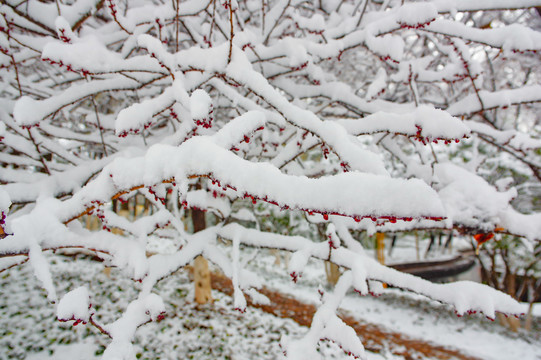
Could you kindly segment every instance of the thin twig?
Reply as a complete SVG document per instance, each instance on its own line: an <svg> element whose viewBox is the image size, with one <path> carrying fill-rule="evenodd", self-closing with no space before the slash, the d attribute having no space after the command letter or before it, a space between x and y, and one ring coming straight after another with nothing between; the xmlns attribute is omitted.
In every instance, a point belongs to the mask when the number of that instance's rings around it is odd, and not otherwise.
<svg viewBox="0 0 541 360"><path fill-rule="evenodd" d="M233 12L231 0L228 1L229 6L230 22L230 33L229 46L228 65L231 61L233 44L234 30L233 16Z"/></svg>
<svg viewBox="0 0 541 360"><path fill-rule="evenodd" d="M94 108L96 119L97 125L99 130L101 142L103 147L104 155L104 156L108 156L107 150L106 147L104 140L103 134L103 130L101 124L99 116L98 111L97 105L95 101L95 97L96 96L92 95L92 103Z"/></svg>

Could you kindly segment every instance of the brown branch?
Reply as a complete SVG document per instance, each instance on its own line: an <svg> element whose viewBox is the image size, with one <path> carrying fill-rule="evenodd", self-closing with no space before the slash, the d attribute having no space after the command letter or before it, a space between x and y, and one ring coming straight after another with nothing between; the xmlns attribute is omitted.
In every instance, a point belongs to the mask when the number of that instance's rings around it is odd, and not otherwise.
<svg viewBox="0 0 541 360"><path fill-rule="evenodd" d="M106 250L99 249L87 247L80 245L64 245L62 246L52 247L48 247L42 248L42 251L54 251L64 249L79 249L91 251L98 253L106 254L111 256L110 252ZM19 256L29 256L29 249L21 249L17 251L7 251L0 254L0 258L3 258ZM97 256L96 255L95 258L102 259Z"/></svg>
<svg viewBox="0 0 541 360"><path fill-rule="evenodd" d="M31 132L31 128L27 128L27 131L29 136L31 140L34 145L37 152L39 154L40 160L44 168L44 171L49 175L51 175L51 173L40 150L39 147L39 146L36 142Z"/></svg>
<svg viewBox="0 0 541 360"><path fill-rule="evenodd" d="M96 4L94 9L82 15L82 17L77 20L73 26L72 29L74 32L78 30L89 17L95 12L96 12L102 8L104 3L104 0L98 0L100 1Z"/></svg>
<svg viewBox="0 0 541 360"><path fill-rule="evenodd" d="M29 260L29 257L27 257L20 262L15 263L5 268L1 269L0 268L0 273L10 269L17 266L21 265L25 263Z"/></svg>
<svg viewBox="0 0 541 360"><path fill-rule="evenodd" d="M36 25L46 31L51 35L56 38L56 31L52 29L44 24L36 20L35 18L23 13L18 10L12 5L8 3L4 0L2 0L1 3L7 6L17 15L23 18L33 24Z"/></svg>
<svg viewBox="0 0 541 360"><path fill-rule="evenodd" d="M231 0L229 0L228 3L229 7L230 21L230 29L229 48L228 60L227 64L229 64L231 62L233 43L234 32L233 15L233 11L232 7Z"/></svg>
<svg viewBox="0 0 541 360"><path fill-rule="evenodd" d="M176 8L175 27L175 51L178 52L179 48L179 33L180 29L179 16L179 0L176 0Z"/></svg>
<svg viewBox="0 0 541 360"><path fill-rule="evenodd" d="M484 141L494 146L503 151L508 153L515 158L529 167L535 177L538 181L541 181L541 175L540 168L539 166L528 161L522 156L515 153L504 146L499 144L494 141L490 140L488 137L483 135L479 133L477 133L478 137Z"/></svg>
<svg viewBox="0 0 541 360"><path fill-rule="evenodd" d="M93 319L93 314L91 314L89 318L89 323L98 329L102 334L106 335L110 338L112 338L111 334L103 327L99 324Z"/></svg>

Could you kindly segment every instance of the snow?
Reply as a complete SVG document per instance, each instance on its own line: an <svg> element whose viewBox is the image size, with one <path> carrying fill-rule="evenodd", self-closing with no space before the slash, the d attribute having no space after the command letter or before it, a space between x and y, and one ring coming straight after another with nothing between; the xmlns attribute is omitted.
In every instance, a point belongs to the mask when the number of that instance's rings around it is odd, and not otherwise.
<svg viewBox="0 0 541 360"><path fill-rule="evenodd" d="M427 339L435 344L441 344L469 355L488 360L502 360L517 357L530 360L534 360L541 356L541 350L537 340L527 340L523 337L526 333L521 330L519 334L513 335L496 322L492 322L479 315L469 315L459 318L445 306L437 302L428 300L424 296L415 295L395 289L383 289L381 297L364 296L351 292L345 297L341 304L342 313L349 315L368 323L377 324L385 328L405 334L411 339ZM320 303L320 296L314 289L314 284L319 284L324 273L323 263L310 262L306 275L299 283L287 282L279 268L266 273L267 285L285 293L294 294L296 298L315 304ZM266 268L272 265L274 258L268 258L255 265L261 268Z"/></svg>
<svg viewBox="0 0 541 360"><path fill-rule="evenodd" d="M521 314L521 306L509 296L486 286L469 281L462 281L446 284L436 284L384 266L363 254L356 253L343 247L334 250L328 243L313 243L309 240L296 236L287 236L262 232L252 229L248 229L236 224L231 224L219 230L219 235L230 240L240 236L240 241L248 245L263 247L275 247L289 250L293 252L288 268L290 275L295 282L304 275L306 266L311 257L332 261L338 265L358 272L354 276L356 284L364 279L376 280L374 293L379 292L377 282L385 283L414 292L453 306L457 313L461 315L468 311L484 312L487 317L495 318L495 311L512 314ZM365 289L362 284L358 291L364 293ZM348 287L352 284L349 280Z"/></svg>
<svg viewBox="0 0 541 360"><path fill-rule="evenodd" d="M532 85L517 89L507 90L502 90L494 92L490 92L482 89L479 94L483 101L484 109L490 109L498 107L506 107L520 103L524 103L540 101L541 85ZM467 96L448 107L447 112L454 116L473 113L482 110L476 95L472 94Z"/></svg>
<svg viewBox="0 0 541 360"><path fill-rule="evenodd" d="M15 104L13 115L18 124L21 126L29 127L37 125L40 121L51 115L58 110L75 102L82 98L108 90L125 90L138 87L138 83L132 79L124 78L123 80L115 79L101 80L74 86L67 90L55 96L42 100L35 100L27 96L21 97Z"/></svg>
<svg viewBox="0 0 541 360"><path fill-rule="evenodd" d="M439 19L426 26L426 30L434 32L478 42L500 48L506 52L519 51L528 51L539 50L541 47L541 34L529 28L522 25L514 24L508 26L504 28L486 29L474 29L458 23L443 19Z"/></svg>
<svg viewBox="0 0 541 360"><path fill-rule="evenodd" d="M71 360L75 359L82 360L96 360L100 358L94 355L98 349L98 345L88 342L90 343L86 343L65 345L54 346L51 350L46 350L26 356L25 360L43 360L47 359L62 360ZM54 355L50 355L51 351L52 351Z"/></svg>
<svg viewBox="0 0 541 360"><path fill-rule="evenodd" d="M84 286L80 286L64 295L58 304L57 309L57 318L61 321L67 321L71 320L82 321L83 323L87 323L91 315L89 310L90 306L90 298L88 288Z"/></svg>
<svg viewBox="0 0 541 360"><path fill-rule="evenodd" d="M423 24L429 23L435 20L438 15L438 11L435 5L429 2L427 3L408 3L401 6L396 10L397 14L397 21L404 26L409 26L414 27Z"/></svg>
<svg viewBox="0 0 541 360"><path fill-rule="evenodd" d="M434 166L435 175L439 182L438 187L438 192L447 210L448 216L455 222L459 222L469 226L483 226L485 223L488 229L490 224L497 225L500 223L501 213L506 211L510 207L509 203L517 194L514 188L507 191L501 192L491 186L483 179L457 166L450 164L438 164Z"/></svg>
<svg viewBox="0 0 541 360"><path fill-rule="evenodd" d="M305 29L312 33L322 33L325 29L325 20L321 14L314 14L311 18L307 18L299 15L300 14L294 13L293 18L298 27L302 29Z"/></svg>
<svg viewBox="0 0 541 360"><path fill-rule="evenodd" d="M204 127L211 127L212 119L212 100L208 93L201 89L196 89L192 94L190 98L190 109L193 119L199 123L197 124L202 123Z"/></svg>
<svg viewBox="0 0 541 360"><path fill-rule="evenodd" d="M365 42L367 47L378 55L384 58L388 57L397 62L401 61L403 56L405 43L401 37L388 34L379 37L368 35Z"/></svg>
<svg viewBox="0 0 541 360"><path fill-rule="evenodd" d="M380 111L360 119L350 120L338 120L338 122L346 128L349 133L357 135L366 134L373 134L379 132L387 132L415 137L419 139L424 139L428 142L442 140L461 139L470 136L471 131L466 124L458 118L451 116L445 111L425 105L421 105L413 111L408 113L398 114Z"/></svg>
<svg viewBox="0 0 541 360"><path fill-rule="evenodd" d="M475 132L479 134L488 136L493 139L497 143L503 145L507 144L515 149L525 151L532 149L541 148L541 140L531 137L526 134L513 130L500 131L486 124L472 121L466 121L467 126L471 128Z"/></svg>
<svg viewBox="0 0 541 360"><path fill-rule="evenodd" d="M280 319L249 306L243 315L233 309L231 298L213 290L214 305L200 307L198 311L190 300L192 285L184 270L158 285L166 306L167 315L162 321L149 323L139 329L134 351L146 358L173 358L193 356L202 359L212 359L228 355L229 349L242 358L277 359L281 354L280 333L288 333L292 340L301 337L308 330L287 319ZM361 320L403 333L414 339L423 338L487 360L501 360L516 356L526 360L536 360L541 353L535 340L536 332L528 334L522 331L515 336L497 324L477 316L458 318L443 305L396 290L386 289L381 297L360 296L356 293L348 293L342 302L341 309ZM7 352L0 355L0 359L17 358L38 359L64 359L71 355L85 360L101 358L95 353L106 345L108 340L95 331L88 332L79 325L75 327L55 321L45 298L39 291L29 266L24 265L10 271L7 277L0 280L4 295L0 301L0 329L10 329L10 333L2 333L0 344ZM103 265L88 259L79 259L76 263L69 257L54 257L58 260L52 269L55 278L62 276L62 289L72 289L83 284L93 293L93 303L102 304L101 318L107 321L114 318L137 294L136 284L122 276L119 270L113 267L110 280L103 272ZM284 268L274 265L274 256L260 252L257 261L250 261L251 269L264 275L266 287L274 288L307 302L318 304L320 296L312 285L319 283L324 275L323 264L311 261L305 277L298 284L293 283ZM366 350L368 360L402 360L405 358L383 351L380 355ZM327 359L344 359L349 358L337 347L320 349ZM110 295L107 289L98 290L101 282L114 281L115 290ZM20 311L20 316L6 316ZM8 342L17 346L8 347Z"/></svg>
<svg viewBox="0 0 541 360"><path fill-rule="evenodd" d="M89 36L81 39L71 37L72 43L67 44L60 42L50 42L45 45L42 54L42 59L48 61L52 60L56 62L62 61L63 64L70 65L72 69L77 70L85 69L90 72L102 72L113 71L121 67L122 59L117 52L109 51L99 38Z"/></svg>
<svg viewBox="0 0 541 360"><path fill-rule="evenodd" d="M386 69L380 68L377 73L374 79L368 88L365 97L368 99L373 99L376 97L386 89L387 85L387 74L385 70Z"/></svg>
<svg viewBox="0 0 541 360"><path fill-rule="evenodd" d="M128 133L136 133L150 126L153 120L153 116L161 112L166 108L170 107L174 102L173 88L169 88L159 96L151 100L147 100L141 103L136 103L120 111L116 118L115 129L116 134L123 136Z"/></svg>
<svg viewBox="0 0 541 360"><path fill-rule="evenodd" d="M10 197L8 193L5 190L1 189L0 190L0 210L3 214L7 214L9 207L10 209L11 204Z"/></svg>
<svg viewBox="0 0 541 360"><path fill-rule="evenodd" d="M122 317L113 323L106 325L106 331L108 331L113 341L107 347L103 354L102 359L106 360L131 359L135 358L135 351L132 344L132 340L135 335L136 329L140 326L151 320L156 321L158 317L165 312L165 306L161 297L155 294L149 294L141 298L133 301L128 306Z"/></svg>
<svg viewBox="0 0 541 360"><path fill-rule="evenodd" d="M339 308L351 300L351 293L388 295L383 283L434 301L451 306L458 315L477 311L492 319L497 313L518 314L525 308L505 294L469 280L439 285L390 269L376 262L358 240L358 235L416 230L466 231L471 234L501 232L523 237L521 246L532 259L541 235L541 214L536 211L535 193L527 193L538 181L540 76L536 64L541 35L532 7L541 6L540 0L368 2L331 0L314 6L311 2L280 0L265 2L164 2L72 0L63 2L7 1L0 7L0 76L3 80L0 119L0 208L2 273L8 277L21 266L33 280L60 319L87 322L112 339L98 348L105 359L130 359L141 356L147 325L159 339L163 314L172 310L169 300L174 289L188 290L188 285L176 287L172 281L197 256L202 255L232 280L234 293L227 306L253 316L245 295L258 302L268 302L262 289L275 267L253 272L253 263L266 262L267 249L292 252L285 275L300 284L310 282L323 293L311 328L284 335L281 350L269 350L269 358L277 358L283 349L290 358L339 358L339 349L370 358L357 336L336 316ZM79 251L117 269L116 280L125 279L118 289L89 280L67 285L60 274L69 272L61 253ZM330 260L342 268L342 275L334 290L326 291L313 277L324 277L312 264ZM190 207L206 211L207 229L190 235ZM137 197L145 198L145 211L126 218L117 208L138 208ZM467 350L485 359L495 355L488 351ZM100 306L116 299L119 308L113 311ZM22 286L29 295L26 278L7 287ZM119 289L132 280L128 297ZM173 335L182 325L169 322ZM335 347L325 347L320 340L330 339ZM189 306L190 296L174 306ZM20 359L38 348L16 354ZM202 322L210 332L214 322ZM74 264L80 278L85 271ZM50 347L59 351L60 340ZM540 352L526 346L536 357Z"/></svg>
<svg viewBox="0 0 541 360"><path fill-rule="evenodd" d="M116 191L111 185L104 187L110 189L106 197L111 196L120 189L129 189L140 184L153 185L165 179L175 178L179 184L189 174L209 174L224 185L234 188L239 196L246 195L292 208L309 209L316 212L361 217L367 216L424 217L441 217L445 215L434 191L422 181L414 179L409 180L395 179L384 176L353 172L345 173L318 179L285 175L271 165L263 163L257 164L245 161L215 144L211 138L199 137L185 142L181 147L158 145L151 147L144 158L119 159L106 168L105 173L113 176L102 175L77 197L83 197L85 193L94 194L93 199L101 198L95 190L97 186L104 190L103 181L112 178ZM306 198L305 194L321 194L316 198ZM73 199L69 201L75 203L80 200ZM63 216L69 218L67 214Z"/></svg>

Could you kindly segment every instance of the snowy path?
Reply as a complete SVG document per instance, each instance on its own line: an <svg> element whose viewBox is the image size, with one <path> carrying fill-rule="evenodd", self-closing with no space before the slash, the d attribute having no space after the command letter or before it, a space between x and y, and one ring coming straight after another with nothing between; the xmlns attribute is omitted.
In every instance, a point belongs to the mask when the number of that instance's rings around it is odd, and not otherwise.
<svg viewBox="0 0 541 360"><path fill-rule="evenodd" d="M447 348L422 340L411 339L399 333L391 331L383 327L376 325L358 321L349 314L342 314L341 317L346 323L354 328L356 332L361 338L366 349L372 352L379 353L386 349L394 355L402 356L407 359L412 357L412 353L417 358L444 359L475 360L480 358L465 355L455 350L451 349L452 345ZM292 297L267 289L263 289L259 291L271 300L271 305L255 305L249 302L249 304L266 312L282 318L288 318L303 326L309 326L316 308L313 304L301 302ZM233 288L231 280L224 276L213 272L212 277L212 287L228 295L233 295Z"/></svg>
<svg viewBox="0 0 541 360"><path fill-rule="evenodd" d="M522 330L517 333L510 333L497 322L493 322L480 315L472 315L458 318L449 307L421 296L394 289L386 289L383 295L378 298L370 296L360 296L353 292L345 298L341 305L342 310L362 323L368 323L383 329L390 333L398 333L410 339L417 339L449 349L454 349L465 355L484 360L541 360L541 332L538 319L537 326L530 334ZM296 284L288 279L287 271L262 263L258 265L260 274L264 274L268 288L293 296L300 301L312 304L319 304L319 294L314 290L318 285L324 285L325 274L323 264L311 262L306 270L304 277ZM275 258L268 258L264 260L272 263Z"/></svg>

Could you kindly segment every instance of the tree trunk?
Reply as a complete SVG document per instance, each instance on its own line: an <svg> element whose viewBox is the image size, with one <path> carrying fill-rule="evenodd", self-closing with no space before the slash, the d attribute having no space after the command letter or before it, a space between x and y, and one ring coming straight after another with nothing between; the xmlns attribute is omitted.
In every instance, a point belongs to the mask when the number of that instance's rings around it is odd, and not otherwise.
<svg viewBox="0 0 541 360"><path fill-rule="evenodd" d="M332 285L336 285L337 282L340 277L340 273L339 266L331 262L327 261L325 261L325 268L326 276L328 284Z"/></svg>
<svg viewBox="0 0 541 360"><path fill-rule="evenodd" d="M533 307L534 303L532 300L529 304L524 326L525 330L530 331L532 330L533 316Z"/></svg>
<svg viewBox="0 0 541 360"><path fill-rule="evenodd" d="M198 256L194 262L194 273L195 295L195 301L199 304L206 304L212 300L211 291L211 282L210 273L207 260L202 256ZM206 229L205 214L202 210L196 209L192 209L192 220L194 233Z"/></svg>

